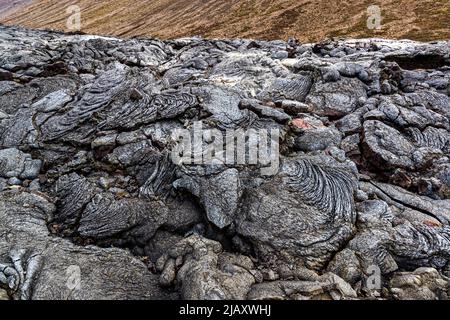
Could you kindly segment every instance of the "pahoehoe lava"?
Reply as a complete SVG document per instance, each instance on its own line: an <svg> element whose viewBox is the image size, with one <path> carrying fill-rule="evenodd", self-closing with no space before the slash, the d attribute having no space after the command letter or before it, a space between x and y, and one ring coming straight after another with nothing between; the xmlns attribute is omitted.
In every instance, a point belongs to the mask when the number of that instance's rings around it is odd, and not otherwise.
<svg viewBox="0 0 450 320"><path fill-rule="evenodd" d="M292 39L285 41L187 38L163 41L152 39L127 39L32 30L0 25L0 299L448 299L450 270L450 44L447 40L425 43L403 40L330 40L307 45ZM260 166L217 162L213 164L175 164L171 158L174 130L191 128L200 120L206 129L280 130L280 168L274 176L261 175ZM68 286L68 270L79 270L82 287ZM379 287L371 280L379 270Z"/></svg>

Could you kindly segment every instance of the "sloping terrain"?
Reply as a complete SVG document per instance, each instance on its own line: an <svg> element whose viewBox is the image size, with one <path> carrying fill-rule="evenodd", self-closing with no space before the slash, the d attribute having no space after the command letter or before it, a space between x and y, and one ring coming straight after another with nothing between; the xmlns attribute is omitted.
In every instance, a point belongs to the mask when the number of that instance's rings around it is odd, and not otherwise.
<svg viewBox="0 0 450 320"><path fill-rule="evenodd" d="M448 0L354 0L350 1L332 0L321 1L301 0L199 0L186 1L178 0L131 0L117 1L113 0L103 1L81 0L76 2L82 9L82 32L123 36L150 36L164 39L198 35L221 38L240 37L262 39L285 39L295 37L302 41L319 41L330 36L404 38L427 41L450 38L450 5ZM67 17L66 8L75 2L70 0L36 0L30 5L1 20L0 21L9 24L18 24L35 28L51 28L65 30ZM379 5L382 13L382 30L368 30L367 25L367 8L372 5Z"/></svg>
<svg viewBox="0 0 450 320"><path fill-rule="evenodd" d="M428 43L374 39L368 40L325 41L315 44L278 41L181 39L168 41L76 35L0 26L0 299L449 299L450 266L450 47L448 41ZM229 152L237 140L248 145Z"/></svg>
<svg viewBox="0 0 450 320"><path fill-rule="evenodd" d="M3 18L16 11L18 11L26 5L31 3L33 1L31 0L13 0L15 1L7 0L0 0L0 18Z"/></svg>

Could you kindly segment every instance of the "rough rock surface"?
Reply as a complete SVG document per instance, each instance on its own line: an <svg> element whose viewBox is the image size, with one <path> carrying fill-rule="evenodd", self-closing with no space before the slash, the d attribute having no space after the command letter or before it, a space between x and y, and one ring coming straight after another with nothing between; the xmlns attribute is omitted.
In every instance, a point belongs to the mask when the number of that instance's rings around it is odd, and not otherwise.
<svg viewBox="0 0 450 320"><path fill-rule="evenodd" d="M449 298L450 254L450 42L419 43L408 41L368 40L327 41L315 44L276 41L183 39L167 41L148 39L125 40L0 26L0 299L415 299L445 299ZM194 132L199 121L208 132L200 146L220 143L217 136L231 130L279 130L279 164L274 172L265 175L266 163L225 162L217 155L211 163L198 162L195 149L192 163L173 161L177 146L173 133L183 128ZM263 144L264 136L247 142Z"/></svg>

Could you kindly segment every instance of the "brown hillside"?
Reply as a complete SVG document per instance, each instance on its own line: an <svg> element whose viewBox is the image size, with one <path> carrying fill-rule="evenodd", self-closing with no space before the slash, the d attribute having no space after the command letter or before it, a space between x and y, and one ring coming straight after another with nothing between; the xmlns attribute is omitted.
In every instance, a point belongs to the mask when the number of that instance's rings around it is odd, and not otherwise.
<svg viewBox="0 0 450 320"><path fill-rule="evenodd" d="M103 34L119 36L152 36L166 39L185 36L200 35L207 37L244 37L264 39L284 39L293 36L303 41L318 41L330 36L406 38L422 40L450 39L450 0L355 0L351 1L325 0L192 0L123 0L119 1L107 0L103 1L83 0L76 1L64 0L37 0L0 19L1 23L22 25L35 28L50 28L66 30L67 6L78 3L82 10L82 31L89 33ZM367 7L374 4L379 5L382 11L382 31L370 30L366 27Z"/></svg>

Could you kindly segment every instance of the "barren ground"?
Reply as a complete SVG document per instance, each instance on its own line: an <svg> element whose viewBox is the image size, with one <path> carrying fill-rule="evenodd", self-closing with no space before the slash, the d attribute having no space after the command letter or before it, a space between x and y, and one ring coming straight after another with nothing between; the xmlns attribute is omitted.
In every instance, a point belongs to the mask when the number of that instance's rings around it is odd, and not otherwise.
<svg viewBox="0 0 450 320"><path fill-rule="evenodd" d="M165 39L194 35L223 38L238 37L265 39L284 39L293 36L303 41L319 41L330 36L362 37L409 38L415 40L427 40L448 39L450 35L450 15L449 2L445 0L422 0L418 1L406 0L365 0L343 1L334 0L322 1L300 0L229 0L225 1L213 0L194 0L190 1L164 0L149 1L145 0L103 1L82 0L74 2L82 8L82 32L130 37L135 36L150 36ZM26 6L20 6L24 1L15 1L13 5L20 5L19 9L2 17L2 12L11 8L11 1L0 0L0 22L8 24L20 24L28 27L61 29L66 31L66 21L68 17L65 9L75 1L67 0L37 0ZM367 9L371 5L380 5L382 12L382 30L370 30L366 27Z"/></svg>

